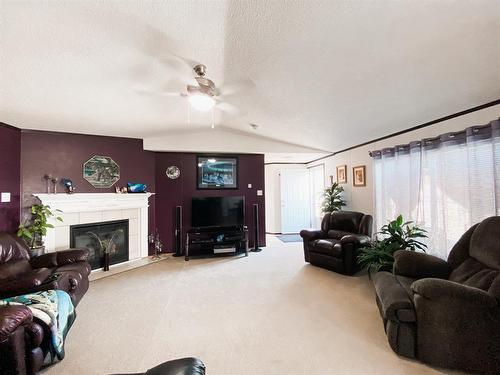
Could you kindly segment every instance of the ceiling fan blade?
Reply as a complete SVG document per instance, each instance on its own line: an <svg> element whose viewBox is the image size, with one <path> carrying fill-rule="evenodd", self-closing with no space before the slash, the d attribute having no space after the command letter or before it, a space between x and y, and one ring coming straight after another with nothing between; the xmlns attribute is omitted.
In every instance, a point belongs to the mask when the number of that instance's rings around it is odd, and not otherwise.
<svg viewBox="0 0 500 375"><path fill-rule="evenodd" d="M238 116L242 116L244 113L237 107L233 105L226 102L218 102L216 105L217 108L231 115Z"/></svg>
<svg viewBox="0 0 500 375"><path fill-rule="evenodd" d="M246 78L247 79L242 79L226 84L219 88L219 92L220 96L229 96L240 92L252 90L256 86L252 79Z"/></svg>
<svg viewBox="0 0 500 375"><path fill-rule="evenodd" d="M180 81L185 85L196 85L197 83L195 79L192 67L182 58L175 55L171 55L173 56L159 58L159 61L174 73L178 81Z"/></svg>
<svg viewBox="0 0 500 375"><path fill-rule="evenodd" d="M185 94L180 92L168 91L160 91L146 90L138 89L134 91L140 95L146 95L150 96L152 95L159 96L178 97L182 97L187 95Z"/></svg>

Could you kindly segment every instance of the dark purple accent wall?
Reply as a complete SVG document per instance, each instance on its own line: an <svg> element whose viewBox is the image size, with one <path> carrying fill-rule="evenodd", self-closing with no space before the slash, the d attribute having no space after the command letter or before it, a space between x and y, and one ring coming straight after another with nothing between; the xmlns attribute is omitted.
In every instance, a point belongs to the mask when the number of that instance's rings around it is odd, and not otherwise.
<svg viewBox="0 0 500 375"><path fill-rule="evenodd" d="M253 229L252 204L259 203L259 213L260 245L265 247L265 214L264 195L257 197L257 190L264 190L264 155L238 154L239 164L238 189L224 190L200 190L196 189L197 153L170 153L152 152L143 150L142 140L135 139L51 132L23 130L0 124L0 149L2 153L0 160L0 191L7 191L12 193L12 202L8 204L0 204L0 231L15 230L19 224L20 208L28 207L36 201L31 194L46 192L45 174L50 174L58 178L69 178L73 180L77 193L114 192L115 187L104 189L93 188L83 177L83 163L95 155L111 156L120 167L121 178L116 185L124 186L129 182L141 182L148 185L148 190L157 194L150 199L149 224L150 232L157 228L167 251L173 251L174 211L176 205L183 205L183 224L186 231L191 225L191 198L195 196L245 196L246 210L245 220L250 232L250 241L253 246ZM179 180L172 180L166 177L165 171L170 164L180 167L181 173ZM64 191L62 185L58 184L58 192ZM248 188L248 184L252 184L252 188Z"/></svg>
<svg viewBox="0 0 500 375"><path fill-rule="evenodd" d="M156 153L156 222L161 238L164 242L168 251L172 251L174 247L174 214L175 206L179 205L183 207L183 214L184 240L186 230L191 226L191 198L197 196L245 196L245 221L250 231L250 241L253 245L253 230L252 207L254 203L259 204L259 227L260 231L259 242L260 246L265 246L265 210L264 195L257 197L257 190L264 190L264 155L243 154L238 156L239 166L238 189L224 190L197 190L196 186L197 172L197 153ZM181 172L180 177L175 180L169 179L165 173L166 169L172 165L179 167ZM248 184L252 184L252 188L248 188Z"/></svg>
<svg viewBox="0 0 500 375"><path fill-rule="evenodd" d="M127 182L135 182L146 183L149 192L155 192L155 157L153 152L143 150L142 140L136 139L38 131L23 131L21 133L21 189L23 193L22 206L27 207L33 203L32 193L46 193L46 184L43 178L44 174L50 174L58 178L68 178L72 180L78 193L115 192L115 186L126 186ZM83 163L95 155L102 155L111 157L120 167L120 180L111 188L95 188L83 178ZM149 221L149 226L151 230L155 227L155 213L154 195L150 200ZM64 192L63 186L58 183L58 192Z"/></svg>
<svg viewBox="0 0 500 375"><path fill-rule="evenodd" d="M11 192L11 202L5 203L0 202L0 231L6 231L11 232L16 230L19 225L20 207L20 165L21 143L21 131L14 127L0 123L0 192Z"/></svg>

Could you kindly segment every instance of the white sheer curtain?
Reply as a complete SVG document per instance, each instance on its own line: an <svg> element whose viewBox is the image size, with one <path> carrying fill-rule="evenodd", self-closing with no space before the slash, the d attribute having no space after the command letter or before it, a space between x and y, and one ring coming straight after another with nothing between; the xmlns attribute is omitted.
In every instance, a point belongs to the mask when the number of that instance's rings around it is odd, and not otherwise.
<svg viewBox="0 0 500 375"><path fill-rule="evenodd" d="M500 215L500 121L496 120L487 125L468 128L462 132L444 134L442 136L374 152L375 221L377 228L401 214L406 218L425 228L428 232L428 253L446 258L453 245L470 226L489 216Z"/></svg>

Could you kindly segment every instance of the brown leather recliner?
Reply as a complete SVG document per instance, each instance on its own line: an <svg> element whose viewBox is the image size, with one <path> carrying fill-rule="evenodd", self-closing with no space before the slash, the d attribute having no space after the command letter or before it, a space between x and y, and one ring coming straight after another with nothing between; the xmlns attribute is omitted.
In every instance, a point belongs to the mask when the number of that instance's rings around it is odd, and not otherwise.
<svg viewBox="0 0 500 375"><path fill-rule="evenodd" d="M204 363L200 360L196 358L192 357L185 357L187 358L182 358L168 361L161 364L150 369L143 373L127 374L120 374L123 375L205 375L206 369Z"/></svg>
<svg viewBox="0 0 500 375"><path fill-rule="evenodd" d="M426 254L407 251L399 251L395 253L394 274L387 272L379 272L373 276L376 293L376 298L391 348L398 354L420 360L433 365L482 373L498 373L500 369L500 217L495 215L470 228L453 247L446 261Z"/></svg>
<svg viewBox="0 0 500 375"><path fill-rule="evenodd" d="M328 213L323 217L320 230L303 230L299 233L303 239L305 261L317 266L332 270L339 273L350 275L356 273L359 269L356 260L359 248L367 245L370 243L372 232L372 216L358 212L346 211L339 211Z"/></svg>
<svg viewBox="0 0 500 375"><path fill-rule="evenodd" d="M74 305L77 305L89 287L88 277L91 267L87 261L88 249L74 249L46 254L36 258L30 259L29 253L25 245L20 239L13 235L5 233L0 233L0 299L38 291L55 289L66 291L70 296ZM49 348L50 335L45 326L34 320L30 310L24 306L0 307L0 374L35 374L41 367Z"/></svg>

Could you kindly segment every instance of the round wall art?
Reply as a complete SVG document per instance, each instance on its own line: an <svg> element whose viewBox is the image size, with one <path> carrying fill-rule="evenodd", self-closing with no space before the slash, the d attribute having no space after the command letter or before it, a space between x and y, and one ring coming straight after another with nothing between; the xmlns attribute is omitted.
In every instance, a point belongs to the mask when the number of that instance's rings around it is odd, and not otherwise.
<svg viewBox="0 0 500 375"><path fill-rule="evenodd" d="M177 179L180 175L180 169L176 166L169 166L166 170L166 176L171 179Z"/></svg>

